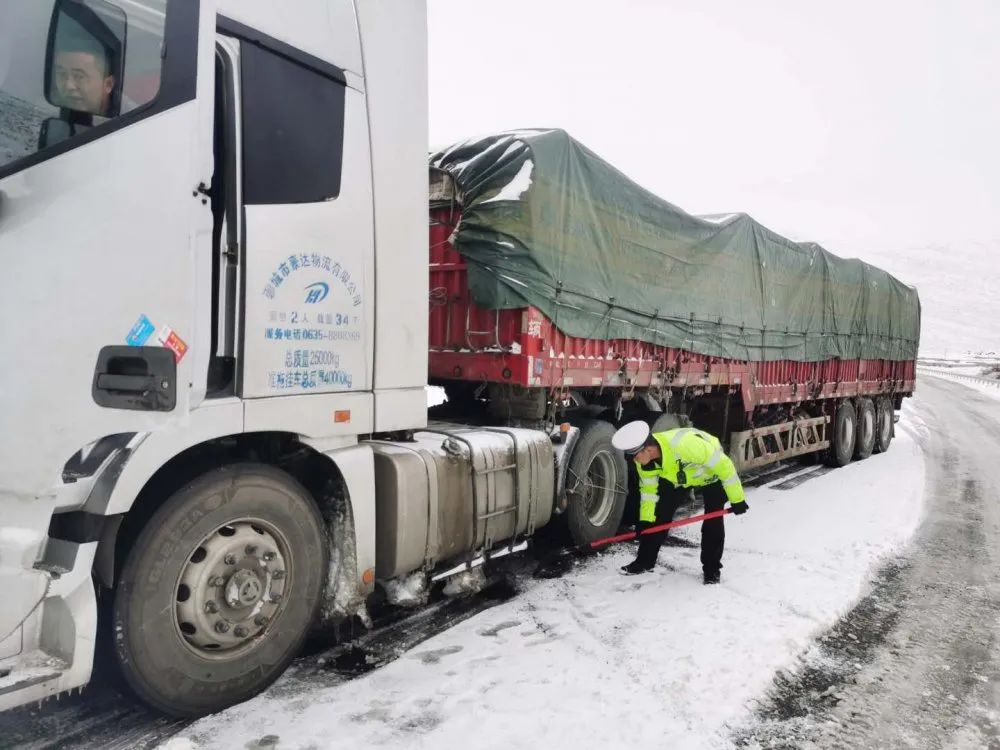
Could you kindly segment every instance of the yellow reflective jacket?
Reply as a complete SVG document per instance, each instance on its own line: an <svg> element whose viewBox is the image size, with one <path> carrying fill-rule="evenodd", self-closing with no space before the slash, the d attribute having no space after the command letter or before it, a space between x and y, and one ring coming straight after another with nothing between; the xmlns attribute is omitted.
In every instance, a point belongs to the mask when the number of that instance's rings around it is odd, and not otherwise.
<svg viewBox="0 0 1000 750"><path fill-rule="evenodd" d="M745 500L743 489L733 463L723 450L720 442L715 436L695 428L679 428L652 434L658 444L662 455L660 461L647 469L636 463L640 484L640 522L655 522L655 510L659 497L659 480L667 480L677 487L698 487L720 481L731 505Z"/></svg>

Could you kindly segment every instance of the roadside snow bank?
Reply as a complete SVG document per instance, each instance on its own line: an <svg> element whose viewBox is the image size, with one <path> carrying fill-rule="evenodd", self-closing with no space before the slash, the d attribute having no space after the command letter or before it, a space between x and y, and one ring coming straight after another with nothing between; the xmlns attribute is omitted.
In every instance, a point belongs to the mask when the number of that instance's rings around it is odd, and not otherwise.
<svg viewBox="0 0 1000 750"><path fill-rule="evenodd" d="M992 378L983 377L977 373L971 374L964 372L954 372L959 368L945 369L918 367L918 376L929 376L938 378L963 385L1000 401L1000 381Z"/></svg>
<svg viewBox="0 0 1000 750"><path fill-rule="evenodd" d="M749 491L750 514L726 519L728 535L722 586L702 586L697 547L665 546L656 571L646 576L623 578L616 571L635 554L628 546L588 560L559 580L525 582L525 593L432 639L380 670L343 684L292 692L280 686L252 701L196 723L183 732L198 748L246 747L270 734L277 748L461 748L678 747L687 749L727 747L727 725L744 718L777 669L789 665L817 633L831 624L858 599L879 560L903 547L919 522L924 477L923 457L911 433L900 428L889 452L809 480L792 490L761 488ZM699 531L688 526L678 538L696 543Z"/></svg>

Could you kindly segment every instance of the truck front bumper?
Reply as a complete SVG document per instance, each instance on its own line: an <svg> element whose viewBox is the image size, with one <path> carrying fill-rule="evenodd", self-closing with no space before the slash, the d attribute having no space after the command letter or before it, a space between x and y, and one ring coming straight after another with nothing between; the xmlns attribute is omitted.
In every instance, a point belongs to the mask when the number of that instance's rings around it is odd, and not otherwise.
<svg viewBox="0 0 1000 750"><path fill-rule="evenodd" d="M91 571L97 542L78 545L74 570L63 572L32 570L31 574L0 567L0 586L5 590L8 584L17 588L18 594L38 598L37 603L0 643L0 711L43 699L85 685L91 677L97 620L96 597ZM0 547L0 560L11 549Z"/></svg>

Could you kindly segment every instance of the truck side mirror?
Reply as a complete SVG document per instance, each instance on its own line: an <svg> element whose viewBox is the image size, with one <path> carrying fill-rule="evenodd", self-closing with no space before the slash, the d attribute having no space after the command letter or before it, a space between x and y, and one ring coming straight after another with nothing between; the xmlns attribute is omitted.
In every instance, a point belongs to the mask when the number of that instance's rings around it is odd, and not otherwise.
<svg viewBox="0 0 1000 750"><path fill-rule="evenodd" d="M70 138L74 133L74 126L68 121L58 118L47 118L42 122L40 130L38 146L39 150L55 145Z"/></svg>
<svg viewBox="0 0 1000 750"><path fill-rule="evenodd" d="M47 101L65 112L108 118L117 117L121 110L127 28L127 16L121 8L107 0L56 0L47 39L44 90ZM88 125L93 118L87 117L82 119Z"/></svg>

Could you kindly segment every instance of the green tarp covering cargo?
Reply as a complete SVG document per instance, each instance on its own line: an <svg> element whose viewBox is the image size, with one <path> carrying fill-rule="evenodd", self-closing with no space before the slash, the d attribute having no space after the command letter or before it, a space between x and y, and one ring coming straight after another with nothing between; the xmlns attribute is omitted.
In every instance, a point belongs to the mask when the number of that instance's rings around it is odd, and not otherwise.
<svg viewBox="0 0 1000 750"><path fill-rule="evenodd" d="M912 360L916 358L921 313L916 290L863 261L840 258L816 244L791 242L743 214L696 218L647 191L561 130L554 129L517 131L464 142L432 155L430 164L452 176L462 208L461 220L450 240L468 265L468 282L475 304L494 311L535 306L569 336L603 340L629 339L742 361L857 359Z"/></svg>

